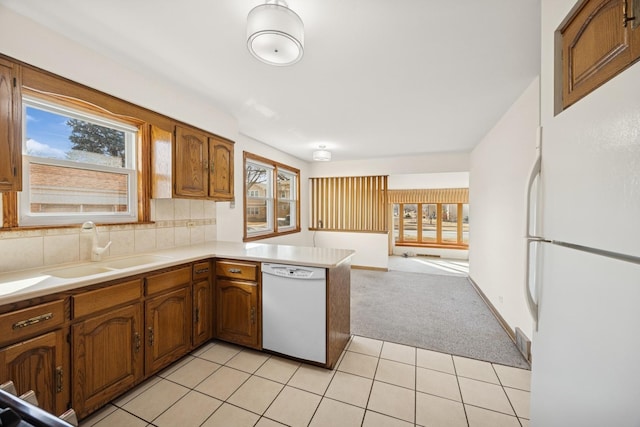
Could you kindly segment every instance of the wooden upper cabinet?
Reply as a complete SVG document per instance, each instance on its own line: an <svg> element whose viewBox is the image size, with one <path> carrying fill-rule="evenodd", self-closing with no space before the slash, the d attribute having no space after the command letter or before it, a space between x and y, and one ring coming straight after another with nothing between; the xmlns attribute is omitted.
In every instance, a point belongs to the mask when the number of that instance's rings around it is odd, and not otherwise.
<svg viewBox="0 0 640 427"><path fill-rule="evenodd" d="M234 196L234 183L233 179L234 167L234 143L223 138L210 135L192 128L176 126L174 143L173 133L151 124L151 144L152 158L151 173L152 189L151 193L153 198L169 198L174 197L195 198L219 200L232 200Z"/></svg>
<svg viewBox="0 0 640 427"><path fill-rule="evenodd" d="M175 183L175 195L180 196L207 198L208 193L208 137L204 134L188 128L176 127L175 158Z"/></svg>
<svg viewBox="0 0 640 427"><path fill-rule="evenodd" d="M234 196L233 173L234 175L234 144L229 141L213 137L209 139L209 163L210 167L209 184L209 197L220 200L232 200Z"/></svg>
<svg viewBox="0 0 640 427"><path fill-rule="evenodd" d="M634 8L633 1L640 3L640 0L585 0L573 13L559 30L562 56L562 108L568 107L616 75L639 58L640 50L640 30L636 30L640 16L632 20L624 19L632 17Z"/></svg>
<svg viewBox="0 0 640 427"><path fill-rule="evenodd" d="M19 65L0 58L0 192L22 190L22 159L21 122L21 88L20 69Z"/></svg>

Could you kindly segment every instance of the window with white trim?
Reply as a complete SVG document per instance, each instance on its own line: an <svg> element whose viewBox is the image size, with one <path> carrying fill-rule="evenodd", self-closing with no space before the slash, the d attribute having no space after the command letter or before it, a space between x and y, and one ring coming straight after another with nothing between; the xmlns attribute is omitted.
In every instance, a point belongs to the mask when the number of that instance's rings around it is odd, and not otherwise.
<svg viewBox="0 0 640 427"><path fill-rule="evenodd" d="M137 222L137 190L136 145L139 130L135 126L108 118L91 114L30 96L23 96L23 190L19 195L19 216L18 221L20 225L50 225L75 224L90 220L103 223Z"/></svg>

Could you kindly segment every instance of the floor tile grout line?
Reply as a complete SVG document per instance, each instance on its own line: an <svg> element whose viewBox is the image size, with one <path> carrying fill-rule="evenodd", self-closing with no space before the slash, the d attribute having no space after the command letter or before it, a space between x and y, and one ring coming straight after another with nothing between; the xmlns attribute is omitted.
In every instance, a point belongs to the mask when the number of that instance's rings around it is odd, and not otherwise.
<svg viewBox="0 0 640 427"><path fill-rule="evenodd" d="M465 401L462 391L459 379L458 370L455 361L455 359L451 355L451 360L453 365L454 371L456 377L456 381L458 385L458 390L460 394L461 401L463 408L467 425L468 426L470 426L469 416L468 415L465 403L464 401Z"/></svg>
<svg viewBox="0 0 640 427"><path fill-rule="evenodd" d="M514 415L518 418L518 414L509 396L506 392L505 388L500 377L493 364L491 364L491 368L492 368L500 384L501 389L507 399L512 410ZM519 420L517 421L521 424Z"/></svg>

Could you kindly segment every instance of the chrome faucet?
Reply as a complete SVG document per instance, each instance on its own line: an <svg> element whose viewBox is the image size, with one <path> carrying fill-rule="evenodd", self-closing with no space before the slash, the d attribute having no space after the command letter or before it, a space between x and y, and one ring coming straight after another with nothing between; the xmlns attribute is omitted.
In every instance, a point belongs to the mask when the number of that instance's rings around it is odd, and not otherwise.
<svg viewBox="0 0 640 427"><path fill-rule="evenodd" d="M112 242L110 240L105 247L98 247L98 233L97 228L92 221L88 221L82 224L82 230L93 230L92 237L91 260L94 261L100 261L103 253L108 249Z"/></svg>

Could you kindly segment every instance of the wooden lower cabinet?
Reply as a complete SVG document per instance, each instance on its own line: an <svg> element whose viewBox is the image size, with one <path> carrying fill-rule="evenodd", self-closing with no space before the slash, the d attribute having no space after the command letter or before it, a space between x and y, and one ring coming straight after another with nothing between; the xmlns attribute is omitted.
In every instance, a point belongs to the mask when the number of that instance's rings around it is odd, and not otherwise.
<svg viewBox="0 0 640 427"><path fill-rule="evenodd" d="M68 361L65 361L65 353L66 343L64 330L56 330L16 344L8 346L0 350L0 382L13 381L19 395L31 390L35 391L40 407L51 413L58 415L66 411L69 401Z"/></svg>
<svg viewBox="0 0 640 427"><path fill-rule="evenodd" d="M193 335L192 340L193 347L197 347L212 338L213 332L213 296L212 287L209 279L193 284Z"/></svg>
<svg viewBox="0 0 640 427"><path fill-rule="evenodd" d="M72 326L74 365L73 386L73 407L79 417L84 417L134 385L143 376L142 337L142 308L139 302L85 320Z"/></svg>
<svg viewBox="0 0 640 427"><path fill-rule="evenodd" d="M155 372L188 353L191 348L192 310L190 286L190 282L189 285L176 290L170 291L148 299L145 303L146 348L145 353L145 376Z"/></svg>
<svg viewBox="0 0 640 427"><path fill-rule="evenodd" d="M255 348L261 348L259 336L259 321L260 317L258 303L258 282L230 280L218 278L216 282L216 338Z"/></svg>

